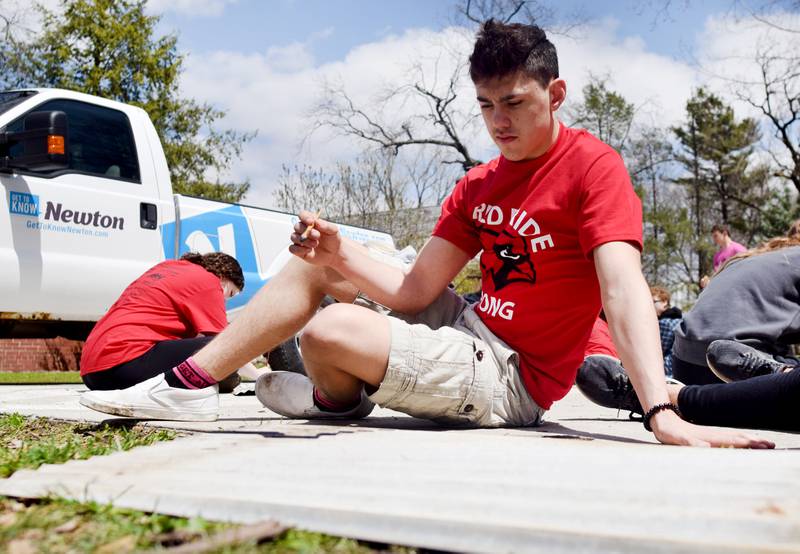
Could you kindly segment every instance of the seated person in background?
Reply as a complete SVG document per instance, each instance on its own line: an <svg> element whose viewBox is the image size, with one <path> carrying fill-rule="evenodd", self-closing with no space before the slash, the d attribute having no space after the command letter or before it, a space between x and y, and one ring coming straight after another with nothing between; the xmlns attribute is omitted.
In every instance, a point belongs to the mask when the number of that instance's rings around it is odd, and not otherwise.
<svg viewBox="0 0 800 554"><path fill-rule="evenodd" d="M754 376L781 372L788 366L794 367L799 361L791 356L791 346L800 339L800 263L800 236L773 238L759 247L732 258L719 270L675 331L675 341L673 347L673 377L686 384L706 384L745 379Z"/></svg>
<svg viewBox="0 0 800 554"><path fill-rule="evenodd" d="M224 253L211 253L207 254L187 253L179 260L167 260L154 266L128 286L91 332L83 348L81 359L81 376L87 387L93 390L110 390L128 387L160 374L184 360L205 345L227 326L225 300L240 292L244 285L243 271L236 259Z"/></svg>
<svg viewBox="0 0 800 554"><path fill-rule="evenodd" d="M670 401L676 405L683 418L695 424L715 426L789 431L800 432L800 412L797 405L797 399L800 395L800 372L787 369L786 371L761 376L739 382L702 385L685 385L673 379L667 379L667 390ZM578 372L575 384L585 396L595 403L608 408L629 411L633 420L633 413L642 416L644 411L635 394L629 378L618 359L606 327L600 319L593 330L586 357ZM774 443L765 439L750 445L754 448L774 448Z"/></svg>
<svg viewBox="0 0 800 554"><path fill-rule="evenodd" d="M796 401L800 394L800 371L791 371L788 367L786 371L753 378L745 381L712 385L685 385L673 379L667 378L667 391L670 399L685 419L699 425L794 431L800 431L800 413ZM576 379L577 388L589 399L595 403L608 408L629 411L632 420L635 413L640 416L645 413L637 398L629 378L622 366L605 321L597 318L586 351L584 362L580 367ZM761 440L751 446L755 448L774 448L774 442Z"/></svg>
<svg viewBox="0 0 800 554"><path fill-rule="evenodd" d="M682 313L680 308L670 306L671 294L667 289L659 286L652 286L650 289L659 324L662 353L664 358L664 367L666 376L672 377L672 349L674 341L675 329L680 323L682 319Z"/></svg>

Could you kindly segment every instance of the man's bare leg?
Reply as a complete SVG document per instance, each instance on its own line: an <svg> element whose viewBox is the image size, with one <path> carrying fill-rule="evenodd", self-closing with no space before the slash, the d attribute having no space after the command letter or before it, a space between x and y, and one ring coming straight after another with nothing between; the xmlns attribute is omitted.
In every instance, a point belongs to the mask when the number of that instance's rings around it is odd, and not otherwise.
<svg viewBox="0 0 800 554"><path fill-rule="evenodd" d="M345 403L358 396L365 383L377 387L383 380L387 368L391 344L391 331L388 317L363 307L347 304L336 304L328 307L313 318L305 328L301 340L304 362L308 375L325 397L335 402Z"/></svg>
<svg viewBox="0 0 800 554"><path fill-rule="evenodd" d="M191 358L215 380L223 379L254 358L274 348L298 332L315 314L323 297L327 294L343 302L352 302L359 291L332 269L313 266L293 257L282 270L253 297L228 327Z"/></svg>

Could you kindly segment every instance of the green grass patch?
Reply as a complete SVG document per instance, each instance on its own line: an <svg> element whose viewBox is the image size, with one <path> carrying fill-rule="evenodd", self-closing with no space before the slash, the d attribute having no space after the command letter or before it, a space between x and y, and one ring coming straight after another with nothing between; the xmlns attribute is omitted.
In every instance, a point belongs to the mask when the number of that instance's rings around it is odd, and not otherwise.
<svg viewBox="0 0 800 554"><path fill-rule="evenodd" d="M236 525L208 521L201 518L190 519L137 511L92 503L82 503L54 498L22 502L0 496L0 551L35 552L61 553L92 552L99 554L114 554L150 549L159 549L204 540L231 529ZM174 438L175 431L128 424L123 420L114 425L65 422L8 414L0 416L0 477L7 477L20 468L35 468L44 463L61 463L73 459L83 459ZM220 554L269 553L308 553L365 554L373 552L387 552L397 554L416 554L418 550L403 547L365 543L350 539L297 530L289 530L277 537L260 544L255 540L233 543L208 551Z"/></svg>
<svg viewBox="0 0 800 554"><path fill-rule="evenodd" d="M0 372L0 385L7 384L83 384L78 371L68 371L60 372L50 371L48 372L38 371L32 372Z"/></svg>
<svg viewBox="0 0 800 554"><path fill-rule="evenodd" d="M213 523L200 519L187 519L116 508L112 506L52 499L24 504L7 498L0 500L0 543L23 552L96 552L109 554L180 543L207 535L227 526L223 524Z"/></svg>
<svg viewBox="0 0 800 554"><path fill-rule="evenodd" d="M58 553L91 552L98 554L113 554L171 547L203 540L236 526L231 524L211 522L200 518L189 519L142 512L93 503L81 503L59 499L48 499L23 503L12 499L0 497L0 545L6 545L9 551ZM222 554L267 553L271 554L310 553L362 554L381 552L396 554L417 554L417 549L361 542L355 540L297 530L291 530L260 544L255 540L229 544L207 551Z"/></svg>
<svg viewBox="0 0 800 554"><path fill-rule="evenodd" d="M74 459L85 459L95 455L108 454L112 452L128 450L134 447L175 438L176 431L132 425L122 420L119 425L61 422L40 418L28 418L18 414L7 414L0 416L0 477L7 477L22 468L36 468L45 463L61 463Z"/></svg>

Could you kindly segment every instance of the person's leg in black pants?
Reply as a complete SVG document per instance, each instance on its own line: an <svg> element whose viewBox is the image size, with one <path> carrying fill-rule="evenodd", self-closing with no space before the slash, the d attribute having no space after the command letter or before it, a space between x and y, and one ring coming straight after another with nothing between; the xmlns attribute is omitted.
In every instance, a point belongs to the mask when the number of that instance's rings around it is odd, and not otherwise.
<svg viewBox="0 0 800 554"><path fill-rule="evenodd" d="M678 393L677 404L684 418L696 424L732 427L800 431L800 368L780 373L756 377L742 381L720 384L683 386Z"/></svg>
<svg viewBox="0 0 800 554"><path fill-rule="evenodd" d="M126 388L132 386L162 373L184 361L212 340L213 336L201 336L193 338L163 341L156 344L144 354L134 359L106 370L87 374L82 377L84 383L90 390L112 390Z"/></svg>
<svg viewBox="0 0 800 554"><path fill-rule="evenodd" d="M698 385L715 384L724 383L705 365L699 365L687 362L677 357L673 351L673 373L672 377L676 380L686 385Z"/></svg>

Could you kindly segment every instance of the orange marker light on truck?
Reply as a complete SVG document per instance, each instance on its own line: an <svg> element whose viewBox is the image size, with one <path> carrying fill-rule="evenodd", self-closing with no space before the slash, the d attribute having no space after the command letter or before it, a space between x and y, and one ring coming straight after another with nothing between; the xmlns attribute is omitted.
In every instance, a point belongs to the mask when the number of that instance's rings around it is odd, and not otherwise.
<svg viewBox="0 0 800 554"><path fill-rule="evenodd" d="M47 140L48 154L58 154L62 155L65 154L65 141L64 136L54 135L48 135Z"/></svg>

